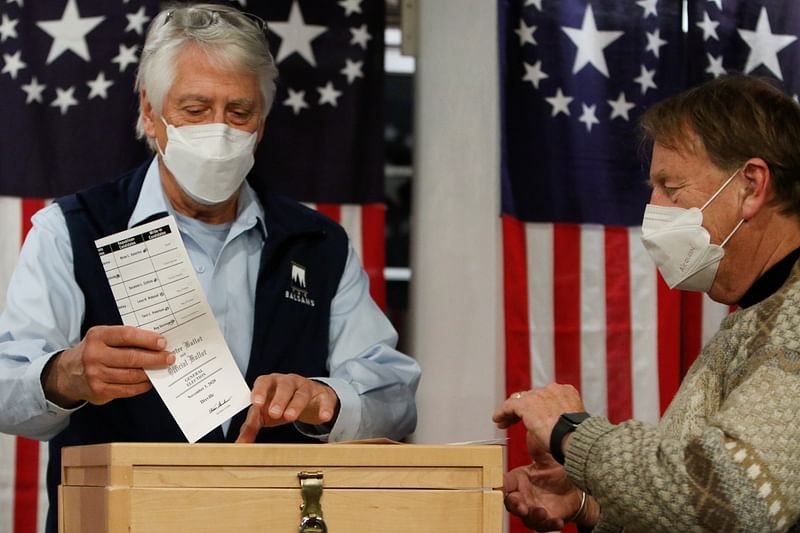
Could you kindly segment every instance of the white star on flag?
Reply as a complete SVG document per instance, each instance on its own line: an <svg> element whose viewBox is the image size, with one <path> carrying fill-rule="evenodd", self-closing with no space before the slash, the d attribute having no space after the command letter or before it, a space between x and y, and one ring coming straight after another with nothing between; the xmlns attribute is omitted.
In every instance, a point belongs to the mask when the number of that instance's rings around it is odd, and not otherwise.
<svg viewBox="0 0 800 533"><path fill-rule="evenodd" d="M647 37L648 43L646 48L646 52L649 51L653 53L656 58L659 58L659 48L667 44L668 42L660 38L660 29L656 29L653 33L647 33Z"/></svg>
<svg viewBox="0 0 800 533"><path fill-rule="evenodd" d="M525 75L523 77L523 81L530 81L534 87L538 89L540 81L549 77L548 75L541 70L541 59L533 65L529 65L528 63L524 63L524 67L526 71Z"/></svg>
<svg viewBox="0 0 800 533"><path fill-rule="evenodd" d="M561 27L578 49L572 73L578 73L586 64L591 64L608 79L609 75L603 50L617 39L623 35L623 31L601 31L597 29L591 5L588 5L580 29Z"/></svg>
<svg viewBox="0 0 800 533"><path fill-rule="evenodd" d="M537 44L533 35L533 34L537 28L536 26L527 26L524 20L520 18L520 24L518 29L514 30L518 36L520 40L520 46L524 46L527 42L533 45Z"/></svg>
<svg viewBox="0 0 800 533"><path fill-rule="evenodd" d="M588 132L590 132L593 124L598 124L600 123L596 116L596 105L592 105L588 106L582 102L582 114L578 121L583 122L586 126Z"/></svg>
<svg viewBox="0 0 800 533"><path fill-rule="evenodd" d="M136 53L138 49L138 45L134 45L130 47L120 43L118 55L113 58L111 62L119 64L119 71L122 72L131 64L135 64L138 60Z"/></svg>
<svg viewBox="0 0 800 533"><path fill-rule="evenodd" d="M626 121L629 121L629 111L636 106L635 104L628 101L627 100L624 92L620 92L619 97L615 100L607 100L607 102L612 108L610 119L612 120L616 118L622 118Z"/></svg>
<svg viewBox="0 0 800 533"><path fill-rule="evenodd" d="M345 10L345 16L349 16L354 13L362 13L361 8L361 0L341 0L337 3Z"/></svg>
<svg viewBox="0 0 800 533"><path fill-rule="evenodd" d="M144 34L144 25L152 18L145 14L145 8L143 5L135 14L125 14L128 20L128 24L125 30L125 32L133 30L139 35Z"/></svg>
<svg viewBox="0 0 800 533"><path fill-rule="evenodd" d="M286 106L291 107L295 115L299 114L300 110L304 108L308 108L308 105L305 101L305 91L295 91L291 89L288 89L289 97L282 104Z"/></svg>
<svg viewBox="0 0 800 533"><path fill-rule="evenodd" d="M45 64L50 64L68 49L73 52L86 62L90 62L90 55L85 36L107 18L102 16L81 18L76 5L76 0L68 0L67 4L60 20L36 22L37 26L47 33L54 39Z"/></svg>
<svg viewBox="0 0 800 533"><path fill-rule="evenodd" d="M350 59L346 59L346 65L341 71L347 78L349 84L352 84L356 78L363 78L363 74L362 69L363 65L363 61L351 61Z"/></svg>
<svg viewBox="0 0 800 533"><path fill-rule="evenodd" d="M90 93L87 99L91 99L98 96L103 99L108 99L107 91L110 86L113 85L114 81L105 79L105 73L101 71L95 80L87 82L87 84L90 88Z"/></svg>
<svg viewBox="0 0 800 533"><path fill-rule="evenodd" d="M657 17L656 2L658 0L639 0L636 4L644 9L643 17L647 17L651 15Z"/></svg>
<svg viewBox="0 0 800 533"><path fill-rule="evenodd" d="M5 64L0 74L9 73L12 79L16 79L19 71L27 67L27 64L21 60L21 51L17 51L14 55L3 54Z"/></svg>
<svg viewBox="0 0 800 533"><path fill-rule="evenodd" d="M640 85L643 96L649 88L656 89L658 88L654 81L654 77L656 72L655 70L647 70L643 64L640 71L640 76L639 76L633 80Z"/></svg>
<svg viewBox="0 0 800 533"><path fill-rule="evenodd" d="M706 68L705 72L712 75L716 78L727 73L723 65L723 57L721 56L717 58L713 56L709 53L707 53L707 57L710 65Z"/></svg>
<svg viewBox="0 0 800 533"><path fill-rule="evenodd" d="M20 20L16 19L12 20L6 14L2 14L2 23L0 23L0 42L4 42L8 38L16 38L18 37L16 29L16 26Z"/></svg>
<svg viewBox="0 0 800 533"><path fill-rule="evenodd" d="M357 44L362 47L362 49L366 50L368 41L371 39L371 35L368 33L366 24L364 24L358 28L350 28L352 36L350 44Z"/></svg>
<svg viewBox="0 0 800 533"><path fill-rule="evenodd" d="M50 107L59 107L62 115L66 113L69 107L79 104L74 97L75 86L72 86L67 89L56 88L57 95L56 99L51 102Z"/></svg>
<svg viewBox="0 0 800 533"><path fill-rule="evenodd" d="M288 22L270 22L268 28L282 39L281 41L276 59L278 64L296 52L312 66L317 66L311 43L316 38L327 30L325 26L305 24L299 5L295 0L292 5Z"/></svg>
<svg viewBox="0 0 800 533"><path fill-rule="evenodd" d="M23 84L22 87L23 90L26 94L26 104L30 104L34 101L41 103L43 103L43 92L47 86L43 84L39 84L37 77L33 76L29 84Z"/></svg>
<svg viewBox="0 0 800 533"><path fill-rule="evenodd" d="M569 104L573 101L574 97L569 97L564 95L561 88L558 88L555 96L544 98L552 107L551 117L554 117L560 113L564 113L565 115L570 116Z"/></svg>
<svg viewBox="0 0 800 533"><path fill-rule="evenodd" d="M328 104L332 105L333 107L337 107L338 103L338 99L342 93L334 88L333 84L329 81L324 87L318 87L318 91L320 94L319 105Z"/></svg>
<svg viewBox="0 0 800 533"><path fill-rule="evenodd" d="M703 21L695 24L703 30L703 38L705 42L711 38L718 40L716 29L719 24L719 22L711 20L707 12L703 12Z"/></svg>
<svg viewBox="0 0 800 533"><path fill-rule="evenodd" d="M738 29L738 33L751 49L745 67L745 73L749 74L762 64L774 74L778 79L783 80L782 72L777 54L798 39L793 35L773 34L768 17L766 8L762 6L755 31L750 30Z"/></svg>
<svg viewBox="0 0 800 533"><path fill-rule="evenodd" d="M541 10L541 4L542 0L526 0L526 2L523 7L531 6L532 5L536 7L540 12Z"/></svg>

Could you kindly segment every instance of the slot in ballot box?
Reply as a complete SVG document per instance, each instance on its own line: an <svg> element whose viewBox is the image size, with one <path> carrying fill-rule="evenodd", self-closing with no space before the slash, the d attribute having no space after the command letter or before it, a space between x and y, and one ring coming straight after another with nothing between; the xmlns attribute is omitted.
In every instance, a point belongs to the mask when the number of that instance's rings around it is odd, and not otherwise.
<svg viewBox="0 0 800 533"><path fill-rule="evenodd" d="M59 532L64 533L151 533L260 531L274 533L371 533L379 531L385 533L501 533L503 524L502 484L503 468L503 447L487 445L327 444L202 444L116 443L65 448L62 452L62 483L59 488Z"/></svg>

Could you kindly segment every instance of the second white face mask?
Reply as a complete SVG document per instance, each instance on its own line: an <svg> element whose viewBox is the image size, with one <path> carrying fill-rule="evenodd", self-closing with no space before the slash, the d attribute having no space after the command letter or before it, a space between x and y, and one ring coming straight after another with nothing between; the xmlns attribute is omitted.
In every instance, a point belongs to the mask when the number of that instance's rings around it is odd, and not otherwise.
<svg viewBox="0 0 800 533"><path fill-rule="evenodd" d="M642 225L642 242L669 287L691 291L706 292L711 289L720 263L725 253L723 248L745 220L741 220L720 245L712 244L708 231L702 226L703 218L702 212L733 179L739 173L740 168L721 186L702 208L684 208L647 204Z"/></svg>
<svg viewBox="0 0 800 533"><path fill-rule="evenodd" d="M167 128L167 145L164 151L159 150L165 165L175 177L180 187L195 201L208 205L220 203L230 198L241 186L254 163L254 150L257 139L257 131L250 133L233 128L221 123L182 126L176 127L168 124L162 119Z"/></svg>

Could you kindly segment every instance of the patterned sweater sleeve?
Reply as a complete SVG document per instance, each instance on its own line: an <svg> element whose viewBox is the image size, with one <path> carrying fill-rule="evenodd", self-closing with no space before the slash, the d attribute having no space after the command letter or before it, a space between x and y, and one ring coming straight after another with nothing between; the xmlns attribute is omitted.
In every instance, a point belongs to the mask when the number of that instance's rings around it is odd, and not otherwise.
<svg viewBox="0 0 800 533"><path fill-rule="evenodd" d="M592 417L578 427L567 451L567 472L573 482L594 496L601 506L601 519L594 532L629 530L637 531L787 531L800 517L800 431L800 356L774 349L768 353L754 354L748 362L745 375L723 400L715 412L705 415L696 434L683 440L664 434L658 427L633 421L612 425L603 417Z"/></svg>

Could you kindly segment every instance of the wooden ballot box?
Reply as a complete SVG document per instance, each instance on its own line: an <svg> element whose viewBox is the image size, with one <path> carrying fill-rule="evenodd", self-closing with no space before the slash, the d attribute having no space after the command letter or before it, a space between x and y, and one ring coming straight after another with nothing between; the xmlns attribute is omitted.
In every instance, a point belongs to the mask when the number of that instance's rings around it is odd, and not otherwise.
<svg viewBox="0 0 800 533"><path fill-rule="evenodd" d="M62 483L59 489L59 531L63 533L126 532L167 533L191 532L348 533L501 533L503 524L502 499L503 448L496 446L373 444L197 444L115 443L65 448L62 452Z"/></svg>

